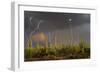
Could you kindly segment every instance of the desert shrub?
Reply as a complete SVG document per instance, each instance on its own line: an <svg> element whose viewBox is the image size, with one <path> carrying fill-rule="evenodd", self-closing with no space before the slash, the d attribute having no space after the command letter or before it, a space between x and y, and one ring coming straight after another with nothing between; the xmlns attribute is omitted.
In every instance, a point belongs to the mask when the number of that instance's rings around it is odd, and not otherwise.
<svg viewBox="0 0 100 73"><path fill-rule="evenodd" d="M77 46L74 46L73 50L74 48L74 52L78 53L78 52L82 51L81 50L79 45L75 45Z"/></svg>
<svg viewBox="0 0 100 73"><path fill-rule="evenodd" d="M47 55L56 55L56 49L54 48L48 48L47 51Z"/></svg>
<svg viewBox="0 0 100 73"><path fill-rule="evenodd" d="M32 50L34 49L29 48L28 49L24 49L24 55L25 59L30 58L32 58L33 51Z"/></svg>
<svg viewBox="0 0 100 73"><path fill-rule="evenodd" d="M36 57L37 56L38 58L38 51L39 53L38 49L34 48L33 47L32 54L32 58Z"/></svg>
<svg viewBox="0 0 100 73"><path fill-rule="evenodd" d="M39 51L38 54L40 57L47 55L46 54L46 48L41 48L37 50Z"/></svg>
<svg viewBox="0 0 100 73"><path fill-rule="evenodd" d="M51 59L75 59L82 58L86 58L90 57L90 45L83 41L82 41L77 45L71 45L63 46L63 45L59 47L60 46L56 47L52 46L54 47L41 47L41 46L37 44L37 46L33 48L30 48L24 49L24 55L25 59L30 59L31 58L36 59L34 58L39 58L40 61L40 59L43 60L41 59L45 60L48 59L46 60Z"/></svg>
<svg viewBox="0 0 100 73"><path fill-rule="evenodd" d="M61 49L57 49L57 56L61 56L66 55L67 51L67 49L65 48L59 48Z"/></svg>

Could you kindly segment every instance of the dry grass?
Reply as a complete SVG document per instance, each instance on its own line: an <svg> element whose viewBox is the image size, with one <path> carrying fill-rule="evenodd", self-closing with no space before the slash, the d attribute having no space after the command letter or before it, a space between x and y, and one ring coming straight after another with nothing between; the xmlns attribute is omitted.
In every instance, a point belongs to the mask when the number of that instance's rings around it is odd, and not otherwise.
<svg viewBox="0 0 100 73"><path fill-rule="evenodd" d="M34 61L49 60L56 60L71 59L81 59L90 58L90 45L86 44L87 43L80 42L79 45L71 45L63 46L62 44L62 47L44 47L38 46L38 49L37 47L33 48L28 48L24 49L24 61Z"/></svg>

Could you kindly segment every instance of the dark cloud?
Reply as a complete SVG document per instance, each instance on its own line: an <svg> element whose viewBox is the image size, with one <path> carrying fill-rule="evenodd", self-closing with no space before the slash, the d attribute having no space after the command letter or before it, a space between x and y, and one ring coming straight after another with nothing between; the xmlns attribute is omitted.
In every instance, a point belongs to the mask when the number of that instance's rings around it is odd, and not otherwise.
<svg viewBox="0 0 100 73"><path fill-rule="evenodd" d="M69 24L73 25L71 26L73 27L77 27L75 26L81 25L86 23L90 24L90 15L88 14L81 14L77 13L79 14L75 13L60 13L56 12L58 13L50 12L41 12L29 11L25 11L25 28L28 32L29 28L30 30L34 30L34 29L40 20L44 20L43 21L40 25L40 30L43 31L49 31L59 29L64 29L69 28ZM29 20L31 16L32 18L32 25L30 25L30 21ZM71 23L70 21L69 23L69 19L72 19Z"/></svg>
<svg viewBox="0 0 100 73"><path fill-rule="evenodd" d="M72 41L74 42L78 41L81 37L82 38L86 41L90 43L90 14L74 13L66 13L50 12L44 12L28 11L24 11L24 43L26 43L26 41L29 36L31 32L35 30L35 32L45 32L43 33L48 34L48 32L54 33L55 32L56 34L56 30L58 32L59 30L59 36L60 38L61 36L64 41L65 43L66 41L66 39L64 39L63 36L68 37L68 41L72 36L74 40ZM73 35L70 35L70 31L72 30ZM37 25L39 24L39 26L37 29ZM43 21L40 23L38 22Z"/></svg>

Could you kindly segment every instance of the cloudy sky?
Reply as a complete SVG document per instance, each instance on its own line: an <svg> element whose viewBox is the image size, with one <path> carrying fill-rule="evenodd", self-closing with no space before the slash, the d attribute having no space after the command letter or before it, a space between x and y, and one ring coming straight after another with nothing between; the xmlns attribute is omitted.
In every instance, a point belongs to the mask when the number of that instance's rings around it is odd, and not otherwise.
<svg viewBox="0 0 100 73"><path fill-rule="evenodd" d="M59 31L61 36L62 34L61 30L62 31L64 32L63 37L65 33L66 34L68 35L70 32L71 30L73 38L74 39L81 37L88 42L90 42L90 14L86 14L72 13L60 13L56 12L58 13L54 12L44 12L28 11L24 11L24 31L25 41L29 35L32 31L38 32L42 32L46 33L51 32L55 32ZM78 40L73 40L76 41Z"/></svg>

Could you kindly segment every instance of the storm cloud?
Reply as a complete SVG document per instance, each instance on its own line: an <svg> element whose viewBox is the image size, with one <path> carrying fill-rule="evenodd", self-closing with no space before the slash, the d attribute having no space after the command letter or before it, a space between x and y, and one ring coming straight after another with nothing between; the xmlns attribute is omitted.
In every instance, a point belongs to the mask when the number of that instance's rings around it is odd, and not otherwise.
<svg viewBox="0 0 100 73"><path fill-rule="evenodd" d="M35 32L42 32L46 33L51 32L62 31L69 36L70 30L72 30L72 32L73 32L71 36L73 36L73 38L74 40L72 41L77 41L78 38L81 37L85 39L86 41L90 43L90 14L76 13L67 13L51 12L41 12L37 11L39 12L35 11L24 11L24 31L25 41L26 39L32 31L36 29L38 24L39 24L38 28L39 29ZM39 23L41 20L42 22L40 24ZM61 35L60 33L59 37Z"/></svg>

